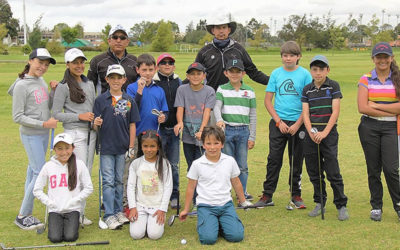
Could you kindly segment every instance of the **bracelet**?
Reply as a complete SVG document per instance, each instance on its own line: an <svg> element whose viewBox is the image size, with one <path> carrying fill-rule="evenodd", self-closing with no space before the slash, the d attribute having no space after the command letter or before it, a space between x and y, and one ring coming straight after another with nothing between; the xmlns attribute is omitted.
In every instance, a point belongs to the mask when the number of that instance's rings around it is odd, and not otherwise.
<svg viewBox="0 0 400 250"><path fill-rule="evenodd" d="M276 127L279 128L279 126L282 120L278 120L280 121L276 122Z"/></svg>

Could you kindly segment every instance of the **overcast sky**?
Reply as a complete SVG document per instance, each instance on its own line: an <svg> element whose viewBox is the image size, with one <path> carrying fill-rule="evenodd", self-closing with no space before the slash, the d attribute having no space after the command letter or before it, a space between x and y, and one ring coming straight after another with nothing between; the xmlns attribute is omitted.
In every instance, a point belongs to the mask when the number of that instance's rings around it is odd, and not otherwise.
<svg viewBox="0 0 400 250"><path fill-rule="evenodd" d="M367 23L374 13L382 20L382 10L385 10L385 22L395 26L400 19L396 15L400 15L400 5L398 0L365 0L361 1L335 0L273 0L234 0L228 1L222 0L105 0L25 0L27 24L31 26L38 17L43 13L42 26L52 29L55 24L64 22L71 26L81 22L85 31L100 31L108 22L112 25L121 24L128 30L135 24L144 20L148 21L171 20L179 25L181 32L185 31L186 26L192 21L196 25L200 19L206 19L208 23L216 17L231 13L236 22L244 23L253 17L271 26L271 32L275 33L275 19L276 21L276 30L280 30L282 24L287 17L294 14L301 15L305 13L315 16L321 16L331 11L333 17L337 20L337 24L345 23L350 13L358 19L359 14L363 14L363 23ZM21 25L23 22L23 0L8 0L15 18L19 19Z"/></svg>

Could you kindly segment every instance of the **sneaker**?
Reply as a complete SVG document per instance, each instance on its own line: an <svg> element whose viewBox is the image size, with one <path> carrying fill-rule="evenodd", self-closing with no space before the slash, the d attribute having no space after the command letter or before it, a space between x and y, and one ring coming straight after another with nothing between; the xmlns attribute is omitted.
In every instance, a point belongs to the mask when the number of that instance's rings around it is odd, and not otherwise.
<svg viewBox="0 0 400 250"><path fill-rule="evenodd" d="M115 215L115 216L120 224L126 224L130 222L128 218L126 217L125 213L121 212L120 212Z"/></svg>
<svg viewBox="0 0 400 250"><path fill-rule="evenodd" d="M349 218L349 214L347 209L346 206L342 206L342 207L338 209L338 220L342 221L350 219Z"/></svg>
<svg viewBox="0 0 400 250"><path fill-rule="evenodd" d="M36 229L44 226L44 224L40 222L41 221L31 215L27 216L23 216L22 218L20 218L17 216L14 222L17 226L24 230L34 230Z"/></svg>
<svg viewBox="0 0 400 250"><path fill-rule="evenodd" d="M316 203L316 205L314 209L310 212L307 214L311 217L316 217L320 215L321 213L321 203ZM325 214L326 209L325 211L325 206L323 209L323 210Z"/></svg>
<svg viewBox="0 0 400 250"><path fill-rule="evenodd" d="M247 193L245 193L245 199L248 201L253 201L254 199L255 198L251 195Z"/></svg>
<svg viewBox="0 0 400 250"><path fill-rule="evenodd" d="M292 200L292 204L298 209L305 209L306 207L306 205L304 203L303 198L302 200L301 196L293 196L291 202Z"/></svg>
<svg viewBox="0 0 400 250"><path fill-rule="evenodd" d="M93 222L85 216L83 216L83 225L87 226L92 224ZM79 223L82 224L82 216L80 216L79 219Z"/></svg>
<svg viewBox="0 0 400 250"><path fill-rule="evenodd" d="M106 225L107 223L108 229L114 230L120 228L122 225L118 220L116 216L114 215L112 215L108 217L107 218L105 221Z"/></svg>
<svg viewBox="0 0 400 250"><path fill-rule="evenodd" d="M170 202L171 209L177 209L178 207L178 201L175 197L175 199L172 199ZM180 208L181 208L180 204L179 207Z"/></svg>
<svg viewBox="0 0 400 250"><path fill-rule="evenodd" d="M265 194L263 194L259 200L259 201L254 204L254 207L259 207L274 206L274 202L273 202L271 197Z"/></svg>
<svg viewBox="0 0 400 250"><path fill-rule="evenodd" d="M370 219L376 221L381 221L382 215L382 210L380 209L373 209L372 211L371 209L370 215Z"/></svg>

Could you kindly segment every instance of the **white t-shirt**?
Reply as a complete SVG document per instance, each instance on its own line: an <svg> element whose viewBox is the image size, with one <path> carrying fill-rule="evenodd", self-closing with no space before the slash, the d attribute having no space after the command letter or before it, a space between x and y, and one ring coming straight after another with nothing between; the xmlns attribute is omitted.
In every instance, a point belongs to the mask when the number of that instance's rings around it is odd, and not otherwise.
<svg viewBox="0 0 400 250"><path fill-rule="evenodd" d="M213 206L221 206L232 200L231 193L231 179L240 175L240 170L234 158L223 153L222 152L218 162L212 162L207 159L205 155L194 161L187 175L188 179L197 180L197 186L196 190L198 194L196 200L196 204L205 204Z"/></svg>

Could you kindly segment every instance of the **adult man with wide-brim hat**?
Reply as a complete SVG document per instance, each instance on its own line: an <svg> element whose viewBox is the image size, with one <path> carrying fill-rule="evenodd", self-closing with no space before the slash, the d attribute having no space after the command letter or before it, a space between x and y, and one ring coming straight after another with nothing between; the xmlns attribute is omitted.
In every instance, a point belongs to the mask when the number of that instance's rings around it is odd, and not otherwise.
<svg viewBox="0 0 400 250"><path fill-rule="evenodd" d="M226 18L221 18L212 22L206 26L207 31L213 35L214 37L212 42L204 46L198 53L195 61L205 65L207 74L206 84L214 88L215 92L219 86L228 82L228 78L223 74L226 62L233 59L240 59L243 61L245 72L252 80L262 84L267 85L269 78L267 75L257 69L244 47L230 37L235 31L237 26L236 22L229 20Z"/></svg>

